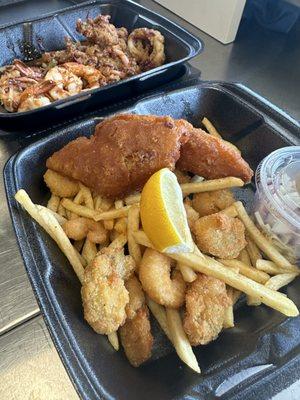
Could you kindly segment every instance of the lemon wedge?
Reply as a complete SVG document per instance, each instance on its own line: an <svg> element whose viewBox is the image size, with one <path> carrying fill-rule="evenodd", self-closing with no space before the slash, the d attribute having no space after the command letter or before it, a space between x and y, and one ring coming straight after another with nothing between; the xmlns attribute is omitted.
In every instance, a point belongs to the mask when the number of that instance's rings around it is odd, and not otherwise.
<svg viewBox="0 0 300 400"><path fill-rule="evenodd" d="M182 192L175 175L169 169L165 168L153 174L146 183L142 191L140 203L140 210L142 225L145 232L151 242L158 251L167 253L192 252L194 248L193 242L187 220L186 212L183 203Z"/></svg>

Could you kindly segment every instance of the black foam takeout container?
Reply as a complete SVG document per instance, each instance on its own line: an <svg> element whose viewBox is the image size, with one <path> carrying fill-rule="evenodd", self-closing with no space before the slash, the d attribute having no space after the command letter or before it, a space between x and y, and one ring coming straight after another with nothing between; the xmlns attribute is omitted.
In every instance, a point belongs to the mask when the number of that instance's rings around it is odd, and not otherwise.
<svg viewBox="0 0 300 400"><path fill-rule="evenodd" d="M111 22L118 27L126 27L129 32L140 27L146 27L159 30L165 36L165 46L166 60L164 65L115 83L92 90L83 92L38 109L19 113L9 113L0 105L0 128L8 130L24 129L24 127L48 126L53 121L59 121L106 104L128 98L141 93L175 79L178 75L182 64L199 53L202 49L202 44L200 40L179 26L154 12L147 9L129 0L97 0L70 7L64 10L24 22L13 24L0 28L0 41L1 45L0 60L0 66L8 65L16 58L24 60L28 55L28 47L31 51L30 54L38 54L47 51L58 50L65 47L65 37L70 37L74 40L81 40L85 38L76 32L76 22L80 17L83 21L88 17L93 18L100 14L106 14L111 15Z"/></svg>
<svg viewBox="0 0 300 400"><path fill-rule="evenodd" d="M208 345L193 348L202 370L202 375L197 375L183 365L156 325L152 322L155 338L153 357L147 364L136 369L129 364L122 351L115 352L104 336L97 335L84 320L80 294L80 285L68 262L51 239L16 203L13 196L18 189L24 188L35 202L45 204L49 195L43 182L46 158L71 140L81 135L91 135L99 119L90 118L56 131L24 149L10 159L5 168L4 173L8 202L17 238L27 271L47 325L64 364L76 388L83 399L175 399L267 399L299 378L300 317L288 319L281 314L263 305L259 307L247 307L242 300L235 311L235 327L224 331L218 339ZM107 115L116 112L128 112L140 114L170 115L176 118L185 118L198 127L203 116L210 118L226 139L232 141L241 149L244 156L255 169L262 158L273 150L285 146L299 143L299 128L287 117L275 110L268 104L238 85L203 82L197 85L144 99L124 109L113 108L105 110ZM300 289L299 280L295 280L284 292L300 307ZM242 196L251 206L252 191L251 187L242 191Z"/></svg>

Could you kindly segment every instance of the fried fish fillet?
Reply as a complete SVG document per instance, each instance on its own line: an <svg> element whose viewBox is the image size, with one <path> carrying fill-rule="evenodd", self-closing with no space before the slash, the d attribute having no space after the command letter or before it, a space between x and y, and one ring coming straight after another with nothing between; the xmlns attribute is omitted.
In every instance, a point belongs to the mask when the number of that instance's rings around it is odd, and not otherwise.
<svg viewBox="0 0 300 400"><path fill-rule="evenodd" d="M241 177L245 182L249 182L253 174L252 170L237 151L223 141L208 134L202 130L193 128L191 124L184 120L176 120L170 117L125 114L109 118L97 125L94 134L91 138L81 137L71 142L48 158L46 165L50 169L81 182L101 195L112 198L122 197L135 190L141 189L150 176L161 168L168 168L173 171L176 165L179 170L192 172L208 179L212 179L229 176Z"/></svg>
<svg viewBox="0 0 300 400"><path fill-rule="evenodd" d="M46 165L50 169L72 178L80 181L100 195L113 198L121 197L134 190L140 189L153 173L164 167L174 170L176 162L180 155L180 148L188 139L192 126L186 120L175 120L170 117L144 116L124 114L109 118L97 125L94 135L89 138L81 137L71 142L48 158Z"/></svg>
<svg viewBox="0 0 300 400"><path fill-rule="evenodd" d="M188 141L182 147L180 153L180 158L176 165L177 168L182 171L188 171L201 176L207 179L213 179L231 176L240 178L245 182L249 182L253 176L253 172L247 162L243 159L238 151L221 139L215 137L207 133L201 129L194 128L191 133Z"/></svg>

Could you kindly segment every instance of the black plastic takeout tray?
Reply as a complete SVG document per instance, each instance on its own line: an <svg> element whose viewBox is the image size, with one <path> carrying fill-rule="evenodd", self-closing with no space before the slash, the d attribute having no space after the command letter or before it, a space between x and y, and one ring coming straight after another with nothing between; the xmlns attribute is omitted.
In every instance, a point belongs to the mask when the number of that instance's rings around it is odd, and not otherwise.
<svg viewBox="0 0 300 400"><path fill-rule="evenodd" d="M68 262L54 243L16 203L13 197L17 189L24 188L35 202L45 204L49 195L42 179L47 157L71 140L81 135L91 135L99 119L90 118L63 128L27 147L11 158L5 167L4 174L7 196L15 231L26 268L47 325L64 364L76 388L83 399L162 399L267 399L299 378L300 318L287 319L281 314L265 306L248 307L241 301L235 313L236 326L223 332L217 340L206 346L201 346L194 349L202 370L202 376L197 375L183 365L156 325L152 322L155 339L153 358L145 365L137 369L131 367L122 351L116 353L110 346L105 337L96 334L83 319L80 291L80 285ZM204 82L197 85L144 99L129 107L120 109L116 106L98 114L99 117L116 112L126 112L142 114L170 115L176 118L185 118L198 127L204 115L213 121L224 137L239 146L254 170L262 158L275 149L288 145L299 144L299 128L289 119L249 92L237 85ZM300 307L300 281L296 280L286 290L288 295ZM243 196L251 206L251 188L245 191Z"/></svg>
<svg viewBox="0 0 300 400"><path fill-rule="evenodd" d="M100 14L111 14L111 22L118 27L124 26L130 31L140 27L147 27L159 30L165 36L165 45L166 61L164 65L143 73L109 85L75 95L35 110L18 113L9 113L0 105L0 127L7 130L24 129L24 126L49 126L49 121L58 121L81 113L89 109L94 109L102 105L128 98L172 80L177 77L180 68L183 63L198 54L202 49L202 44L200 40L179 26L156 13L145 8L140 5L129 0L97 0L92 2L88 2L42 17L29 21L9 25L0 29L0 41L1 45L0 60L0 66L9 65L15 58L23 59L27 56L24 50L31 46L37 54L45 51L58 50L65 47L65 36L70 37L74 40L81 40L85 38L76 32L76 22L80 17L83 21L88 17L93 18Z"/></svg>

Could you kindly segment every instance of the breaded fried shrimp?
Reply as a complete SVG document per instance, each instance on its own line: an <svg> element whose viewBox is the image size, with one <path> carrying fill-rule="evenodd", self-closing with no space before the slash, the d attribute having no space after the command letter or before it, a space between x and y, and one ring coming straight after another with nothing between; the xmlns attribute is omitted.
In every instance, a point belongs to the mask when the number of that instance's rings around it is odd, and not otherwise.
<svg viewBox="0 0 300 400"><path fill-rule="evenodd" d="M192 207L191 200L188 198L184 200L184 206L186 211L188 223L191 230L193 225L199 218L199 213Z"/></svg>
<svg viewBox="0 0 300 400"><path fill-rule="evenodd" d="M171 272L171 260L166 256L152 249L147 248L144 253L139 269L139 277L144 290L149 296L153 300L159 304L173 308L178 308L184 303L185 289L186 285L180 272L176 271Z"/></svg>
<svg viewBox="0 0 300 400"><path fill-rule="evenodd" d="M137 312L145 303L145 296L143 291L142 286L139 281L135 275L133 275L125 282L125 286L128 291L129 295L129 302L126 307L126 310L127 318L131 319L134 318Z"/></svg>
<svg viewBox="0 0 300 400"><path fill-rule="evenodd" d="M63 225L63 229L69 238L75 240L81 240L87 237L92 243L97 243L101 244L106 242L108 234L104 227L102 222L100 221L97 222L88 218L80 217L68 221Z"/></svg>
<svg viewBox="0 0 300 400"><path fill-rule="evenodd" d="M124 256L123 249L109 248L105 248L100 251L95 258L86 268L84 274L84 280L81 291L84 311L84 317L86 320L97 333L104 334L109 334L116 331L126 320L126 312L125 308L129 301L129 295L124 283L124 278L129 277L134 269L134 263L130 256Z"/></svg>
<svg viewBox="0 0 300 400"><path fill-rule="evenodd" d="M128 318L123 326L119 329L121 342L124 349L126 355L130 363L136 368L151 357L151 353L153 342L153 337L151 333L151 328L149 318L149 313L148 309L146 305L145 305L137 311L135 316L132 320Z"/></svg>
<svg viewBox="0 0 300 400"><path fill-rule="evenodd" d="M201 251L220 258L229 259L236 258L244 247L246 246L245 233L245 228L242 222L237 218L230 217L221 213L217 213L200 218L193 224L192 230L196 238L196 243Z"/></svg>
<svg viewBox="0 0 300 400"><path fill-rule="evenodd" d="M218 190L209 192L205 192L194 194L193 198L192 203L193 208L198 212L200 217L216 213L228 207L233 204L235 200L230 190L225 189Z"/></svg>
<svg viewBox="0 0 300 400"><path fill-rule="evenodd" d="M71 178L62 175L48 168L44 176L44 180L49 189L50 189L51 193L60 197L73 197L78 193L79 189L79 185L77 181Z"/></svg>
<svg viewBox="0 0 300 400"><path fill-rule="evenodd" d="M199 274L196 280L189 285L186 294L186 309L183 324L184 329L188 337L190 342L193 346L206 344L217 338L222 329L226 308L231 305L231 299L227 296L225 283L215 278L203 274Z"/></svg>

